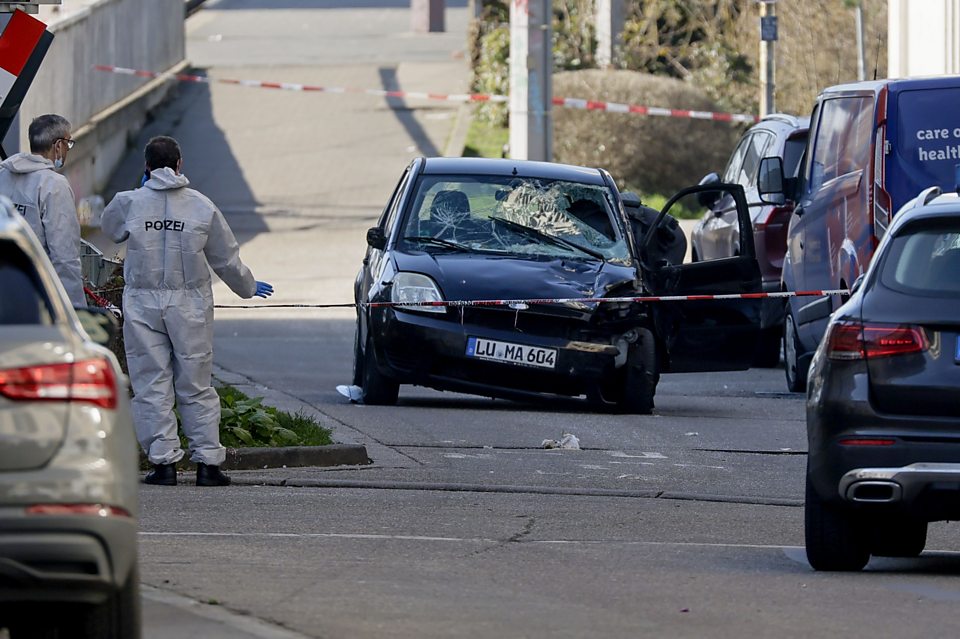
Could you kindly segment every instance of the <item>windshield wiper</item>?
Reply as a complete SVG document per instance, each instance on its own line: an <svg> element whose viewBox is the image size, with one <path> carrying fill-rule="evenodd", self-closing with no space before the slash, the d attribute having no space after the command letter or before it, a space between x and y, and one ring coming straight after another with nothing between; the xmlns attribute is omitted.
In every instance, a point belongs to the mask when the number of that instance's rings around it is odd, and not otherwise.
<svg viewBox="0 0 960 639"><path fill-rule="evenodd" d="M440 238L436 238L431 236L406 236L402 239L409 241L416 241L452 249L464 252L473 252L471 248L462 244Z"/></svg>
<svg viewBox="0 0 960 639"><path fill-rule="evenodd" d="M551 235L533 227L529 227L525 225L497 216L490 216L489 219L503 224L510 228L528 236L543 240L554 245L567 248L572 248L604 262L605 260L603 254L598 251L580 245L576 243L557 236Z"/></svg>

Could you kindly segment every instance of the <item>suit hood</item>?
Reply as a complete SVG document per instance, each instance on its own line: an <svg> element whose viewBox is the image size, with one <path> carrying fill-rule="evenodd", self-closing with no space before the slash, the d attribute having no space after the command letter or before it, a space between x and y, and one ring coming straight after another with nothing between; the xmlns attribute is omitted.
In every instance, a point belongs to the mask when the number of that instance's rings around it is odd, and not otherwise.
<svg viewBox="0 0 960 639"><path fill-rule="evenodd" d="M153 170L150 175L150 179L145 182L144 186L156 191L177 189L186 187L190 184L189 180L183 174L178 174L172 169L167 166L162 168Z"/></svg>
<svg viewBox="0 0 960 639"><path fill-rule="evenodd" d="M47 169L54 170L53 162L41 156L29 153L19 153L9 157L0 164L3 169L19 174L25 174Z"/></svg>

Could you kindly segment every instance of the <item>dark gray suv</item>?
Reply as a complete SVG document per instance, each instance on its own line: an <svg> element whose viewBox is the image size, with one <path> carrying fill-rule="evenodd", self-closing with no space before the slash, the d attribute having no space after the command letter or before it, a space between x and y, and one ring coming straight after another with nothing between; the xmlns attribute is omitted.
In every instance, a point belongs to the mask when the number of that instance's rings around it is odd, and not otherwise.
<svg viewBox="0 0 960 639"><path fill-rule="evenodd" d="M113 354L97 342L109 342L111 325L90 309L73 309L49 261L29 227L6 198L0 197L0 628L7 628L11 637L63 637L136 638L140 636L140 611L137 553L138 468L135 437L129 412L127 383Z"/></svg>
<svg viewBox="0 0 960 639"><path fill-rule="evenodd" d="M816 570L861 570L872 556L917 556L924 550L928 522L960 519L960 265L960 199L956 194L941 195L935 186L899 211L882 241L866 274L856 281L852 298L835 312L811 363L807 398L808 456L806 499L806 549L809 562Z"/></svg>

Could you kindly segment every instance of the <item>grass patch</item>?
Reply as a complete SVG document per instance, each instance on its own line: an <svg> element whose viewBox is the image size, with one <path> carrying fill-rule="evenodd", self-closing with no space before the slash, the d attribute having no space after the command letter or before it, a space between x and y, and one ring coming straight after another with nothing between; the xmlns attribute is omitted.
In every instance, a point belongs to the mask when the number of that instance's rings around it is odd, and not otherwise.
<svg viewBox="0 0 960 639"><path fill-rule="evenodd" d="M312 418L301 412L295 414L262 404L263 397L250 397L233 386L225 385L217 388L221 403L221 414L220 433L222 445L230 447L257 447L310 446L325 445L333 443L330 430L323 427Z"/></svg>
<svg viewBox="0 0 960 639"><path fill-rule="evenodd" d="M504 148L509 139L509 132L508 128L494 125L474 117L469 128L462 157L504 158Z"/></svg>

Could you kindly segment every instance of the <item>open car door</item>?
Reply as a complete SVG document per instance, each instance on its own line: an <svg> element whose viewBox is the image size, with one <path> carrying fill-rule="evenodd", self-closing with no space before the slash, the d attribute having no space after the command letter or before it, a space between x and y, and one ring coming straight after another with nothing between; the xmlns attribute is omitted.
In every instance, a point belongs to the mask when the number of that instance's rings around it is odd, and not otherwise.
<svg viewBox="0 0 960 639"><path fill-rule="evenodd" d="M638 243L644 286L649 294L659 296L705 296L725 294L754 294L762 292L761 275L755 252L753 232L744 191L740 185L714 183L684 189L670 199ZM665 345L661 366L662 372L692 372L748 369L751 364L760 334L761 299L742 299L654 302L651 308L655 329ZM700 217L710 208L717 209L736 208L738 225L730 227L731 236L726 243L729 253L710 260L691 262L692 248L688 246L682 263L664 258L663 247L669 243L665 235L670 227L679 232L668 216L678 219Z"/></svg>

